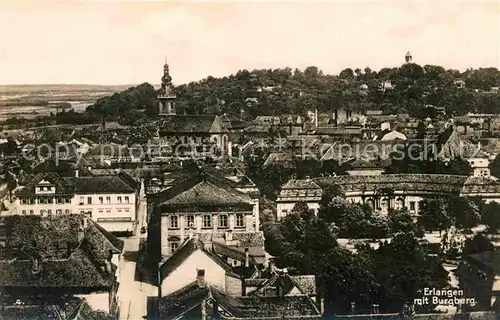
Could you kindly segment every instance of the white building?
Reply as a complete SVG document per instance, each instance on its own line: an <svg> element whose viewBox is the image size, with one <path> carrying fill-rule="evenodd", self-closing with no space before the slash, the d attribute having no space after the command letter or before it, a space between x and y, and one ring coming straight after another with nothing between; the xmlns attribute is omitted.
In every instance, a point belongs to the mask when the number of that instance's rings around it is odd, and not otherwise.
<svg viewBox="0 0 500 320"><path fill-rule="evenodd" d="M283 218L291 212L297 202L303 202L307 204L309 208L316 213L319 209L319 202L322 196L322 190L316 183L309 179L299 180L293 179L288 181L285 185L283 185L280 193L277 199L277 216L278 220Z"/></svg>
<svg viewBox="0 0 500 320"><path fill-rule="evenodd" d="M78 213L84 213L109 232L132 232L136 221L137 193L134 187L119 175L105 176L92 176L80 177L77 172L75 177L62 177L55 173L42 173L37 175L26 186L16 193L17 215L40 215L45 216Z"/></svg>

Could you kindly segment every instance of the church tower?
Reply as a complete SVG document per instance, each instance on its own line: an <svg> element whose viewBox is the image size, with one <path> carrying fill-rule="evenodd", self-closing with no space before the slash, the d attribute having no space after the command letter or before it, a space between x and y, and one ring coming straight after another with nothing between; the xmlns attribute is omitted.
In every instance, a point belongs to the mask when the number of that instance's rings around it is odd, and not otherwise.
<svg viewBox="0 0 500 320"><path fill-rule="evenodd" d="M169 71L169 67L166 59L165 58L164 73L162 79L161 87L159 91L158 97L158 115L162 116L167 115L176 115L175 108L175 104L176 96L173 92L172 78L170 76Z"/></svg>
<svg viewBox="0 0 500 320"><path fill-rule="evenodd" d="M412 56L410 52L408 51L405 56L405 59L406 63L411 63L412 61Z"/></svg>

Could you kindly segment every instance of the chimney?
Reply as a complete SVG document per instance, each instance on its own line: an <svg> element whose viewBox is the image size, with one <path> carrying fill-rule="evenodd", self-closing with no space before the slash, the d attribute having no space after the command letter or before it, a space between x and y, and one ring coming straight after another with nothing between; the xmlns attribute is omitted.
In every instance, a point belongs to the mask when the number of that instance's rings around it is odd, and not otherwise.
<svg viewBox="0 0 500 320"><path fill-rule="evenodd" d="M248 268L249 266L249 248L245 248L245 267Z"/></svg>
<svg viewBox="0 0 500 320"><path fill-rule="evenodd" d="M372 313L375 314L379 314L379 305L377 304L373 304L372 307Z"/></svg>
<svg viewBox="0 0 500 320"><path fill-rule="evenodd" d="M196 277L197 285L202 288L206 286L205 279L205 269L197 269L197 279Z"/></svg>
<svg viewBox="0 0 500 320"><path fill-rule="evenodd" d="M316 107L315 111L315 115L314 118L315 116L314 122L315 120L315 126L317 129L318 125L318 111Z"/></svg>
<svg viewBox="0 0 500 320"><path fill-rule="evenodd" d="M269 270L272 271L275 269L274 262L274 260L273 259L269 259L268 266Z"/></svg>
<svg viewBox="0 0 500 320"><path fill-rule="evenodd" d="M77 170L76 168L74 173L76 178L80 177L79 176L79 173L78 168Z"/></svg>
<svg viewBox="0 0 500 320"><path fill-rule="evenodd" d="M81 226L78 231L77 237L78 239L78 243L81 243L83 241L84 237L84 230Z"/></svg>
<svg viewBox="0 0 500 320"><path fill-rule="evenodd" d="M356 313L356 304L355 302L351 302L351 315L355 315Z"/></svg>
<svg viewBox="0 0 500 320"><path fill-rule="evenodd" d="M109 261L105 261L105 271L110 274L112 273L111 262Z"/></svg>

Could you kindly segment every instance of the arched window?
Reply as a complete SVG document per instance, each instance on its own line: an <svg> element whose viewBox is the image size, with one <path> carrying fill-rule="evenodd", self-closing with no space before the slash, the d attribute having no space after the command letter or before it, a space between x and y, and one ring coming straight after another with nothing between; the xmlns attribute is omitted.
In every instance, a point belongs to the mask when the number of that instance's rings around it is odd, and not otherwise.
<svg viewBox="0 0 500 320"><path fill-rule="evenodd" d="M396 209L400 210L404 208L404 199L401 197L400 197L396 199L395 205L395 209Z"/></svg>

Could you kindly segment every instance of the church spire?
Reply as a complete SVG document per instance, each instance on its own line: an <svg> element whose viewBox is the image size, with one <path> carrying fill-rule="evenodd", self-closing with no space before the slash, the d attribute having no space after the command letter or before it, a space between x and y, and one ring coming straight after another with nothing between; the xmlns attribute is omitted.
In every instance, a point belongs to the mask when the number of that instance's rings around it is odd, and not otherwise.
<svg viewBox="0 0 500 320"><path fill-rule="evenodd" d="M170 95L171 94L172 84L172 79L169 73L169 66L167 60L167 58L165 58L164 70L162 78L161 91L162 94L166 96Z"/></svg>
<svg viewBox="0 0 500 320"><path fill-rule="evenodd" d="M163 75L161 81L161 87L158 93L158 115L171 115L175 114L175 104L176 96L173 92L173 88L172 79L169 73L169 67L166 57L165 62L163 70Z"/></svg>

